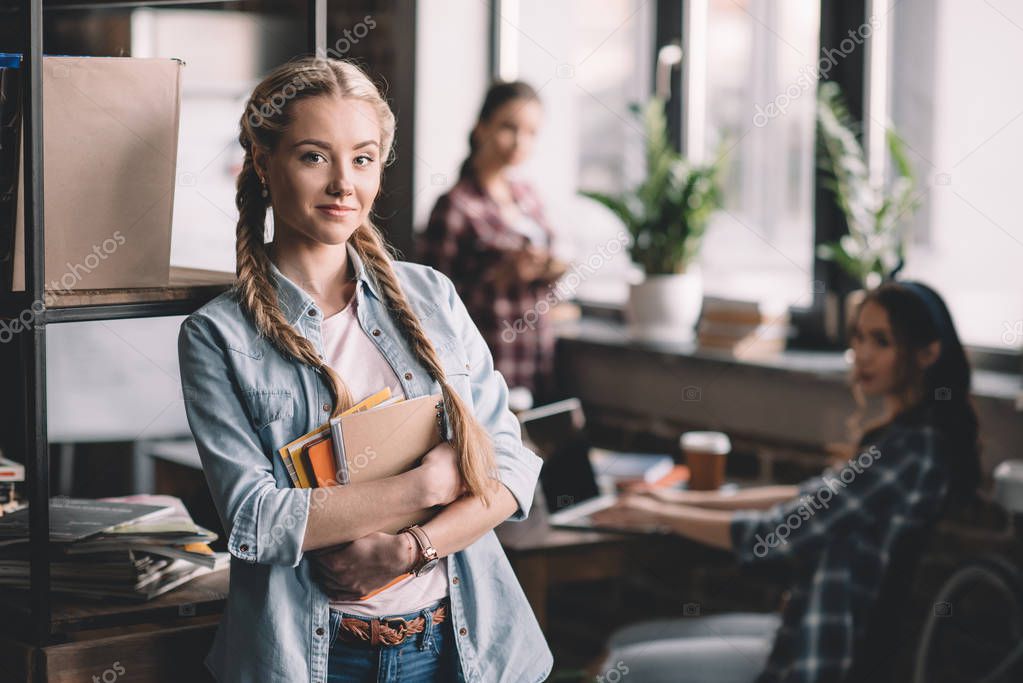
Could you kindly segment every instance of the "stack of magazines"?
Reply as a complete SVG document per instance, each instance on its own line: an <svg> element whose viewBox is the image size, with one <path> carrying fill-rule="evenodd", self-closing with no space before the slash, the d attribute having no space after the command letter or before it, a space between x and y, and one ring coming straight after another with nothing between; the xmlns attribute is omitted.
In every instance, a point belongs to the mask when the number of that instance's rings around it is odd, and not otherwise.
<svg viewBox="0 0 1023 683"><path fill-rule="evenodd" d="M228 553L214 553L208 545L217 538L216 534L195 524L179 499L169 496L140 495L99 500L56 498L50 500L51 591L98 599L120 598L136 601L145 601L171 590L199 576L229 567ZM29 583L28 508L0 517L0 585L27 590Z"/></svg>

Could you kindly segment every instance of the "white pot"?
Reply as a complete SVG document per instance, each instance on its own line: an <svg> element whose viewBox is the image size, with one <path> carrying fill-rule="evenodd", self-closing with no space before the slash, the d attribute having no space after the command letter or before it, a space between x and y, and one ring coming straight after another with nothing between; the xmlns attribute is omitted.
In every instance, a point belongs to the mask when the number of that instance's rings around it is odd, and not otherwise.
<svg viewBox="0 0 1023 683"><path fill-rule="evenodd" d="M673 343L694 341L695 336L694 330L701 310L703 295L702 278L697 266L690 266L686 273L669 275L647 275L643 282L631 285L625 313L630 335L633 339Z"/></svg>

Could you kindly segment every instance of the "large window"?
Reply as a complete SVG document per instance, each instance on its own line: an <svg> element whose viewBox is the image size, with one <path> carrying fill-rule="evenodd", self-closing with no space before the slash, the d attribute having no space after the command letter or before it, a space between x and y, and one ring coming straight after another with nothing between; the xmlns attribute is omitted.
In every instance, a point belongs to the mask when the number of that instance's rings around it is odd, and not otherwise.
<svg viewBox="0 0 1023 683"><path fill-rule="evenodd" d="M806 72L818 63L819 10L816 3L784 3L773 0L695 0L687 4L684 68L686 73L683 101L688 124L682 137L688 154L697 159L722 153L728 169L725 181L726 205L709 230L701 261L707 293L753 299L770 298L807 306L812 294L812 217L813 141L815 82ZM628 113L628 105L649 97L653 72L654 4L627 0L603 3L599 13L582 0L552 4L536 0L500 3L501 76L528 80L541 90L547 116L535 158L522 170L542 185L561 233L569 239L577 262L617 231L600 210L572 198L577 188L619 191L640 181L643 171L643 139L639 123ZM628 281L636 279L636 270L625 259L583 283L578 298L620 303L625 300ZM782 105L783 113L766 119L756 113L770 104Z"/></svg>
<svg viewBox="0 0 1023 683"><path fill-rule="evenodd" d="M683 97L686 121L684 145L689 156L706 160L722 158L726 166L723 207L709 227L701 259L707 293L752 300L773 299L806 307L812 299L813 230L814 120L819 34L819 3L769 0L690 0L684 22L686 33L686 90Z"/></svg>
<svg viewBox="0 0 1023 683"><path fill-rule="evenodd" d="M587 0L570 0L554 3L543 0L520 0L495 3L499 10L496 26L500 51L497 67L500 78L526 80L538 90L544 105L544 121L532 159L518 171L543 194L548 215L560 239L559 252L576 263L600 263L600 267L580 270L581 281L573 294L581 300L621 303L626 299L628 282L637 277L618 236L622 227L605 209L577 195L578 189L620 191L641 179L643 160L643 140L640 123L629 114L628 104L645 100L651 92L655 3L638 0L605 0L597 6ZM600 250L612 241L618 242L610 250ZM596 256L613 252L613 257Z"/></svg>
<svg viewBox="0 0 1023 683"><path fill-rule="evenodd" d="M840 43L821 49L821 3L774 0L685 0L681 27L683 58L681 141L686 154L697 160L723 157L725 204L708 229L700 262L707 294L809 306L819 285L814 280L815 109L818 78L841 75L865 86L853 99L865 101L864 142L872 171L883 174L888 163L883 130L893 124L907 143L919 183L921 209L911 218L905 277L921 278L935 286L947 299L966 344L1018 351L1023 344L1023 289L1015 272L1023 254L1023 235L1015 212L1013 151L1023 149L1023 92L1006 79L1006 66L1023 63L1023 7L1007 0L880 0L868 1L863 25L842 27ZM600 13L583 1L506 0L498 4L502 75L530 80L542 93L548 114L535 157L523 170L545 193L558 229L572 242L577 260L617 229L606 215L572 199L577 189L624 190L642 177L642 137L626 106L650 95L656 29L653 3L624 0L602 4ZM579 288L578 298L621 303L636 272L625 260Z"/></svg>
<svg viewBox="0 0 1023 683"><path fill-rule="evenodd" d="M1023 343L1023 290L1018 269L1023 260L1023 232L1019 220L1018 158L1023 146L1023 92L1016 83L1014 67L1023 64L1023 5L1005 0L903 0L894 7L893 35L888 62L891 73L890 116L910 147L911 160L918 176L922 206L913 219L905 274L931 283L945 296L965 344L1018 350Z"/></svg>

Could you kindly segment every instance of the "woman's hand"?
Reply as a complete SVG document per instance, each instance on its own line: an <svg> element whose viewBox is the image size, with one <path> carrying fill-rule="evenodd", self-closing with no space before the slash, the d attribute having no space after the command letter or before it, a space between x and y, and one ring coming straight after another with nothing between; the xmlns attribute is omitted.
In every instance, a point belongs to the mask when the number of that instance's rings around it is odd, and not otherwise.
<svg viewBox="0 0 1023 683"><path fill-rule="evenodd" d="M538 279L545 284L553 283L559 280L568 270L568 264L550 255L547 261L545 269Z"/></svg>
<svg viewBox="0 0 1023 683"><path fill-rule="evenodd" d="M497 285L503 287L510 287L518 284L545 283L551 283L556 281L567 272L567 264L552 257L549 250L530 245L521 250L504 252L503 256L487 271L490 278Z"/></svg>
<svg viewBox="0 0 1023 683"><path fill-rule="evenodd" d="M401 575L409 571L415 560L415 551L407 534L394 535L382 532L374 532L352 542L315 551L307 554L311 561L313 576L331 600L352 600L384 586Z"/></svg>
<svg viewBox="0 0 1023 683"><path fill-rule="evenodd" d="M467 491L459 466L459 457L449 442L445 441L439 444L426 453L419 468L423 479L423 484L427 499L431 505L447 505L462 496Z"/></svg>
<svg viewBox="0 0 1023 683"><path fill-rule="evenodd" d="M713 493L704 491L695 491L683 489L671 488L655 488L651 487L636 492L639 494L664 503L673 504L679 504L697 506L708 503L714 497Z"/></svg>
<svg viewBox="0 0 1023 683"><path fill-rule="evenodd" d="M622 495L613 506L589 515L593 521L599 524L621 528L633 529L641 531L663 531L668 530L667 519L663 513L665 504L648 496L640 495Z"/></svg>
<svg viewBox="0 0 1023 683"><path fill-rule="evenodd" d="M533 246L528 246L517 254L518 275L521 280L527 282L539 282L545 284L557 281L567 270L566 264L554 258L549 250Z"/></svg>
<svg viewBox="0 0 1023 683"><path fill-rule="evenodd" d="M531 282L539 279L545 271L547 267L548 256L546 251L532 246L528 246L516 254L516 261L519 279L525 282Z"/></svg>

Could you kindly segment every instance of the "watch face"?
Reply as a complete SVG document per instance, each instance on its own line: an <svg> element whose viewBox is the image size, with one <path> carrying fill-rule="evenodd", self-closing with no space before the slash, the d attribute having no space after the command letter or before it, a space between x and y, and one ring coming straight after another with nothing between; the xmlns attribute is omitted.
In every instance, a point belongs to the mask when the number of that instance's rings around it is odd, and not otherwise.
<svg viewBox="0 0 1023 683"><path fill-rule="evenodd" d="M440 559L434 559L427 562L416 572L416 576L422 576L431 571L438 565Z"/></svg>

